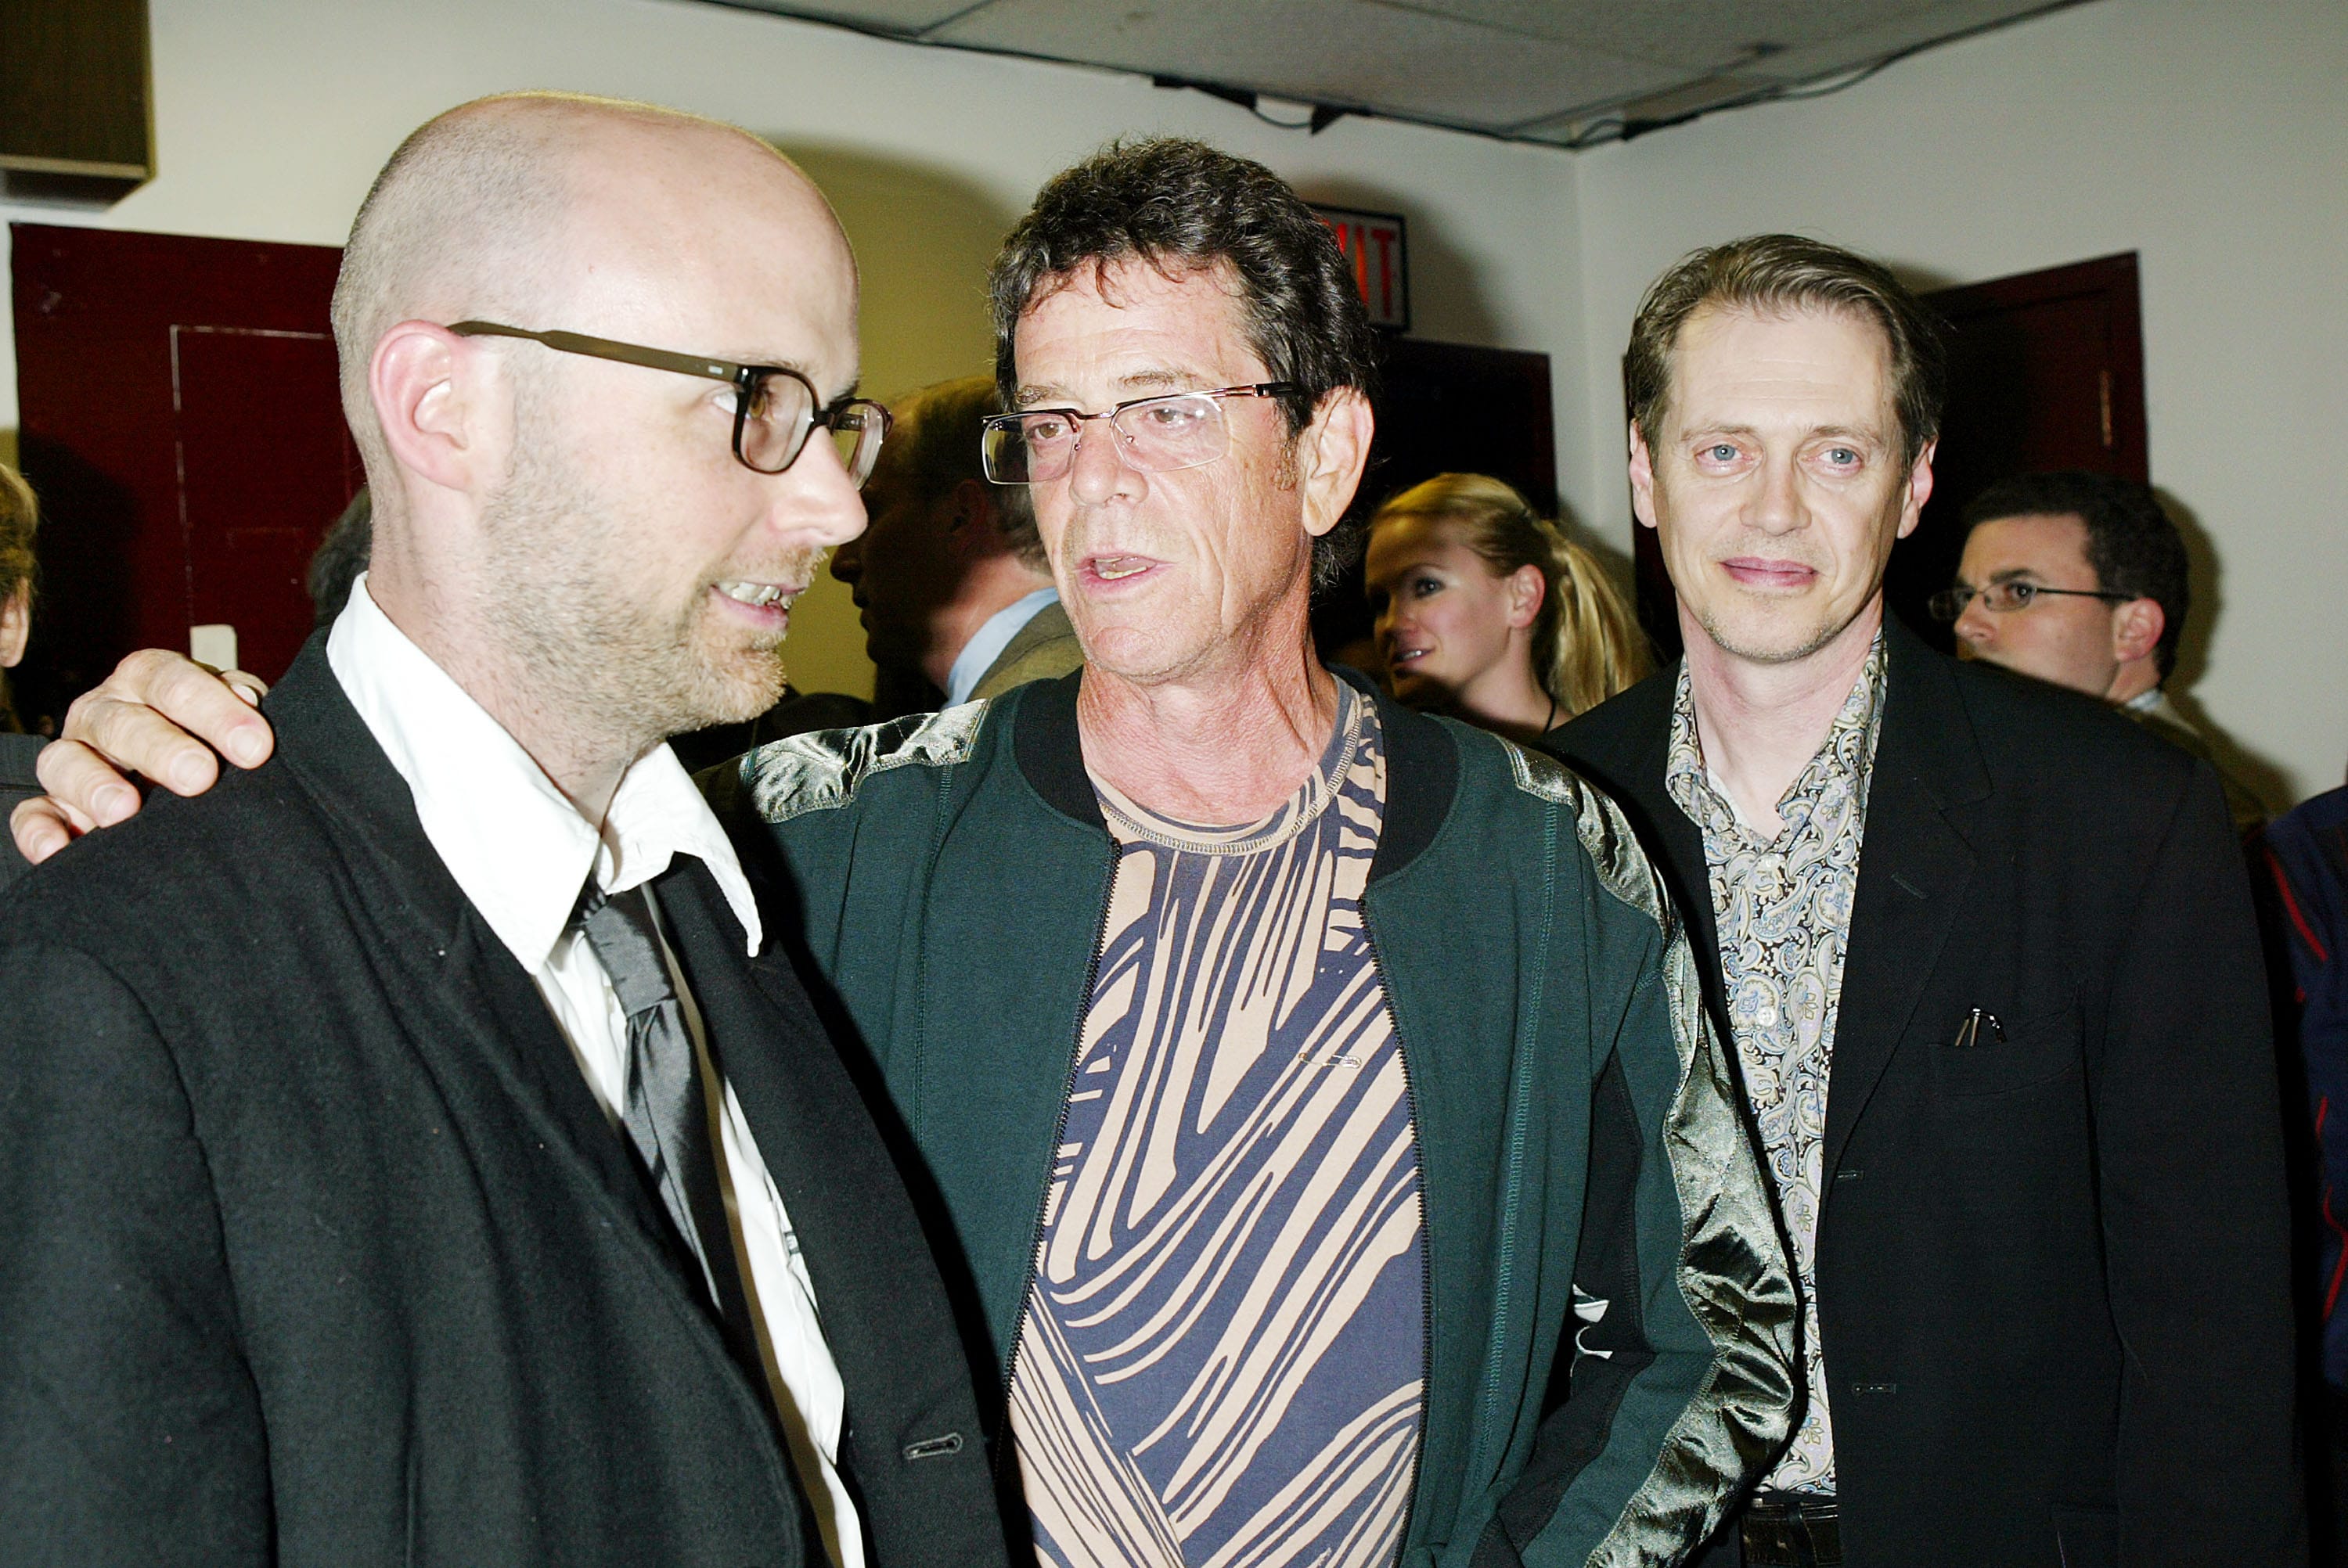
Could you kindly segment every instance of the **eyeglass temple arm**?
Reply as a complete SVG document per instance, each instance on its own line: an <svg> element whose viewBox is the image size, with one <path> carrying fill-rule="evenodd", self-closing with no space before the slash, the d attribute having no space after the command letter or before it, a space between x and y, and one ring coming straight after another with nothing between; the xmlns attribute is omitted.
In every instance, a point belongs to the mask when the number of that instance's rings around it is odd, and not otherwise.
<svg viewBox="0 0 2348 1568"><path fill-rule="evenodd" d="M752 367L735 363L687 355L562 331L537 332L479 321L455 323L448 330L465 336L499 336L536 342L558 351L684 374L726 382L738 382Z"/></svg>

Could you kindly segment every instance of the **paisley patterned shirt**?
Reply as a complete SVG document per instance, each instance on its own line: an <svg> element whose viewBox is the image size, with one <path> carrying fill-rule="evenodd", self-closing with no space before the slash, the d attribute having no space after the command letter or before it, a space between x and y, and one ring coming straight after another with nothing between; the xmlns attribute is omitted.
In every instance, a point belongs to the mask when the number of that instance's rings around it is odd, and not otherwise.
<svg viewBox="0 0 2348 1568"><path fill-rule="evenodd" d="M1381 1568L1397 1554L1418 1446L1425 1370L1425 1263L1418 1158L1404 1062L1360 907L1382 822L1385 771L1375 708L1344 684L1332 744L1298 794L1261 823L1205 828L1153 814L1097 779L1094 784L1119 854L1016 1354L1011 1414L1039 1563L1055 1568Z"/></svg>
<svg viewBox="0 0 2348 1568"><path fill-rule="evenodd" d="M1782 1491L1831 1493L1835 1483L1832 1426L1816 1305L1815 1244L1821 1194L1827 1098L1842 973L1859 869L1868 790L1879 725L1885 674L1885 647L1879 631L1868 661L1819 749L1776 806L1782 830L1768 841L1743 823L1727 797L1711 784L1702 757L1685 661L1680 669L1664 779L1673 801L1702 831L1732 1036L1798 1270L1804 1308L1803 1339L1808 1397L1803 1424L1765 1484Z"/></svg>

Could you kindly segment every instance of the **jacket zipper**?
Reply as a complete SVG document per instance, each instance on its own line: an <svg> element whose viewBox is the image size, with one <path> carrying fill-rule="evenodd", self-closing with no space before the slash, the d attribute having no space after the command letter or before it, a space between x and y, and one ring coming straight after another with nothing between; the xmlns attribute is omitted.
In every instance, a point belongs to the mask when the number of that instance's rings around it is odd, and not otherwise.
<svg viewBox="0 0 2348 1568"><path fill-rule="evenodd" d="M1023 1337L1039 1266L1053 1177L1068 1121L1075 1078L1081 1057L1082 1042L1114 901L1115 879L1124 849L1112 838L1107 877L1080 995L1060 1105L1047 1154L1028 1251L1029 1275L1023 1286L1003 1380L1004 1440L998 1458L998 1482L1010 1479L1006 1468L1015 1462L1016 1435L1011 1399Z"/></svg>
<svg viewBox="0 0 2348 1568"><path fill-rule="evenodd" d="M1432 1400L1432 1335L1434 1303L1431 1276L1433 1259L1431 1204L1427 1198L1424 1160L1418 1162L1421 1196L1422 1395L1417 1440L1415 1446L1408 1496L1394 1561L1399 1565L1407 1551L1411 1530L1418 1512L1419 1492ZM1367 886L1363 897L1363 936L1394 1028L1396 1054L1401 1065L1415 1152L1421 1125L1409 1052L1404 1039L1400 1009L1371 929Z"/></svg>

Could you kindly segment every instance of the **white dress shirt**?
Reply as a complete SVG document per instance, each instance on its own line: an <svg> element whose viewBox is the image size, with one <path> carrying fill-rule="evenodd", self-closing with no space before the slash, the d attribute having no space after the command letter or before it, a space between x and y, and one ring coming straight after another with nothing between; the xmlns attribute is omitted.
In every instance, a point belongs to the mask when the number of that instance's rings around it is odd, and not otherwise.
<svg viewBox="0 0 2348 1568"><path fill-rule="evenodd" d="M1019 631L1043 609L1059 600L1056 589L1046 587L1032 592L993 614L965 645L950 668L944 701L949 707L970 701L973 690Z"/></svg>
<svg viewBox="0 0 2348 1568"><path fill-rule="evenodd" d="M635 888L664 872L678 854L703 860L747 934L751 957L764 941L758 909L726 835L681 764L664 743L629 767L597 832L504 729L378 609L362 575L329 636L328 659L337 681L411 791L423 830L461 890L536 984L615 1133L623 1137L628 1058L626 1016L591 944L570 926L577 897L591 871L606 894ZM836 1467L845 1395L789 1219L730 1083L725 1083L715 1156L769 1390L835 1565L864 1568L863 1529ZM664 935L664 949L707 1085L721 1084L708 1060L703 1021Z"/></svg>

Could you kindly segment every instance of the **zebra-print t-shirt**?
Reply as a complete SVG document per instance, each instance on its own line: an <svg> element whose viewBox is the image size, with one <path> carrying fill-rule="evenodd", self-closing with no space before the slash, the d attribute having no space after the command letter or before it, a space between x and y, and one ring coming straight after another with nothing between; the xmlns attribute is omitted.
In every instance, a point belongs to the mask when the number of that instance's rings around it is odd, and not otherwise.
<svg viewBox="0 0 2348 1568"><path fill-rule="evenodd" d="M1392 1563L1398 1550L1419 1439L1426 1329L1419 1169L1404 1066L1360 909L1385 799L1385 765L1374 707L1344 684L1331 747L1300 793L1261 823L1207 829L1156 815L1095 780L1119 856L1016 1356L1012 1417L1040 1562L1069 1568L1197 1568L1249 1565L1346 1568Z"/></svg>

